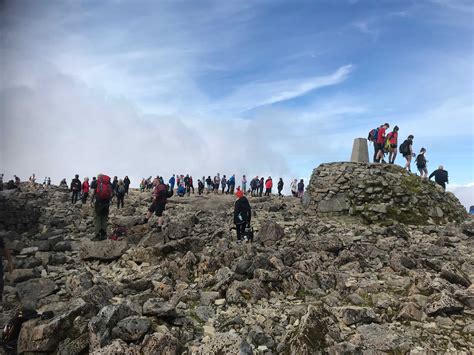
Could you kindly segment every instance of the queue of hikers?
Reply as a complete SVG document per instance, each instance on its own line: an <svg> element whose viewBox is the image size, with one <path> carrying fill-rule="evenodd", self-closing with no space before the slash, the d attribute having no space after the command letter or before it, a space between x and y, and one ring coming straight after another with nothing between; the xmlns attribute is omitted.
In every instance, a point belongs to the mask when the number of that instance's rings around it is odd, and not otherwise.
<svg viewBox="0 0 474 355"><path fill-rule="evenodd" d="M411 167L412 159L415 158L415 164L421 178L426 179L430 179L434 177L436 183L446 190L446 184L449 183L448 178L448 173L441 164L440 166L428 176L426 153L427 152L426 148L422 147L417 155L415 152L413 146L414 137L411 133L398 147L399 126L395 126L391 132L386 132L390 127L389 123L385 123L380 126L371 130L368 135L367 139L373 143L374 148L373 163L387 163L384 156L388 155L388 164L394 164L398 152L406 159L404 167L408 172L411 172Z"/></svg>

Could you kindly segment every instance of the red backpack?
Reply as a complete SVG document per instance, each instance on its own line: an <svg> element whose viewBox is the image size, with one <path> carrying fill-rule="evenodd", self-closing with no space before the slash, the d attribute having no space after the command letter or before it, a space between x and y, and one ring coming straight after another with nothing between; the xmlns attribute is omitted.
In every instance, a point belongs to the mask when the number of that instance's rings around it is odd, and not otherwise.
<svg viewBox="0 0 474 355"><path fill-rule="evenodd" d="M98 200L105 201L110 200L112 197L112 187L110 183L110 177L106 175L102 175L98 177L97 182L97 187L95 191L95 195Z"/></svg>

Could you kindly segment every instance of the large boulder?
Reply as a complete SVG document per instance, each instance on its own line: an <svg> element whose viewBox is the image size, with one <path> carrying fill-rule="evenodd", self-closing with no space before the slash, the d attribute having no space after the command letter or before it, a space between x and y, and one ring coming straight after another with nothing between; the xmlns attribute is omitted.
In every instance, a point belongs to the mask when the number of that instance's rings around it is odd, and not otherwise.
<svg viewBox="0 0 474 355"><path fill-rule="evenodd" d="M175 337L170 334L166 333L154 333L150 335L146 335L142 343L141 350L141 354L155 354L172 355L178 353L178 341Z"/></svg>
<svg viewBox="0 0 474 355"><path fill-rule="evenodd" d="M257 235L256 241L261 242L265 246L272 246L284 237L284 229L278 224L269 220L268 222L265 222L261 225Z"/></svg>
<svg viewBox="0 0 474 355"><path fill-rule="evenodd" d="M66 338L69 330L73 325L75 318L88 312L89 306L83 299L75 299L70 305L67 311L49 320L44 321L40 319L34 319L23 324L20 333L18 340L18 354L34 352L51 352L55 351L60 341Z"/></svg>
<svg viewBox="0 0 474 355"><path fill-rule="evenodd" d="M112 330L112 334L114 338L119 338L127 342L137 341L143 337L148 331L150 327L151 323L149 319L145 317L136 316L132 316L121 320L117 324Z"/></svg>
<svg viewBox="0 0 474 355"><path fill-rule="evenodd" d="M115 241L108 239L110 240L98 241L86 241L82 243L80 250L80 255L81 259L86 260L92 260L109 261L114 260L119 258L126 252L128 248L128 244L125 240L121 241Z"/></svg>
<svg viewBox="0 0 474 355"><path fill-rule="evenodd" d="M29 308L36 308L40 300L58 291L58 287L55 282L50 279L46 278L39 278L37 279L31 279L16 285L18 295L23 306Z"/></svg>
<svg viewBox="0 0 474 355"><path fill-rule="evenodd" d="M117 305L112 305L106 306L100 310L96 317L91 319L88 325L90 338L90 345L91 349L95 349L103 347L109 344L112 339L112 330L120 320L133 315L133 311L129 307L122 304Z"/></svg>

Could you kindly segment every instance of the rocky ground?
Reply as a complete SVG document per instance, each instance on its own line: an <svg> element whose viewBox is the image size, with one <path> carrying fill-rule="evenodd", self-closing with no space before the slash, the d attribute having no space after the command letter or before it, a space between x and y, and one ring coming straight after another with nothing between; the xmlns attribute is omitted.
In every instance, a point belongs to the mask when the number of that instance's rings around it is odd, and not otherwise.
<svg viewBox="0 0 474 355"><path fill-rule="evenodd" d="M209 195L180 198L174 196L168 203L164 231L157 233L154 218L146 225L137 225L146 213L151 194L134 191L126 198L124 209L111 208L110 222L128 227L127 237L118 241L93 242L92 209L89 205L70 205L68 193L57 188L44 191L22 186L22 192L6 191L0 193L0 206L8 220L2 221L4 235L14 254L16 270L7 277L6 295L0 325L21 305L44 311L54 310L55 318L48 320L33 320L24 324L19 341L19 353L44 352L63 354L160 354L251 354L378 353L470 353L474 347L474 247L474 223L472 219L463 223L421 226L368 224L353 216L322 217L303 207L298 200L289 197L250 198L256 237L253 244L237 244L232 225L234 197ZM30 212L39 215L38 220L31 223Z"/></svg>

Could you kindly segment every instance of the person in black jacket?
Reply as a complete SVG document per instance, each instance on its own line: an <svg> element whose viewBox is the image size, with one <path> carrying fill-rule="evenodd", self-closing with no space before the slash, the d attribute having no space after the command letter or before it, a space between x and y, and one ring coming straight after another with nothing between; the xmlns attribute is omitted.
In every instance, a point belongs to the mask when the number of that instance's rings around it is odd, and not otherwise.
<svg viewBox="0 0 474 355"><path fill-rule="evenodd" d="M429 175L429 179L431 179L434 175L435 179L435 182L439 185L445 190L446 190L446 184L449 183L448 178L448 173L441 164L438 169L434 171Z"/></svg>
<svg viewBox="0 0 474 355"><path fill-rule="evenodd" d="M131 182L128 176L125 176L124 180L123 181L125 188L125 192L128 196L129 189L129 186Z"/></svg>
<svg viewBox="0 0 474 355"><path fill-rule="evenodd" d="M282 179L283 178L280 178L277 186L278 190L278 195L281 196L282 196L281 192L283 189L284 183Z"/></svg>
<svg viewBox="0 0 474 355"><path fill-rule="evenodd" d="M246 226L250 226L251 218L251 208L248 199L244 195L243 190L238 190L236 194L238 200L235 202L234 217L234 222L236 226L237 234L237 240L241 242Z"/></svg>
<svg viewBox="0 0 474 355"><path fill-rule="evenodd" d="M72 202L74 205L77 201L79 196L79 194L81 191L82 184L80 180L79 181L79 176L77 173L72 181L71 180L70 191L72 191Z"/></svg>

